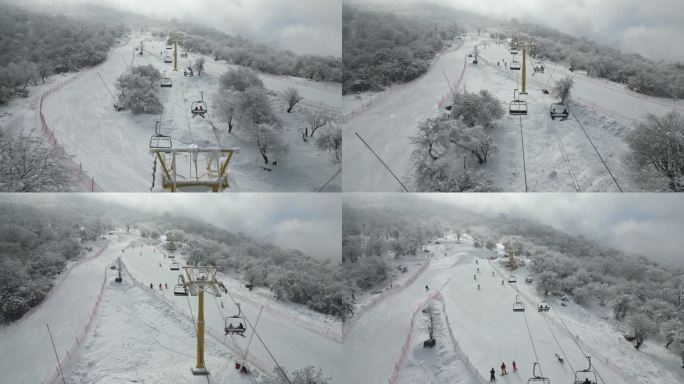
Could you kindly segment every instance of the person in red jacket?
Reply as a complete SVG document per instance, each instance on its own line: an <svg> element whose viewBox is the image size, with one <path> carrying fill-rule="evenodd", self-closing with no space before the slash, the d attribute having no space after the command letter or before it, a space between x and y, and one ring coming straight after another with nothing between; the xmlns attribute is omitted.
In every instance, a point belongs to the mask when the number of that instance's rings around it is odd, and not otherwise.
<svg viewBox="0 0 684 384"><path fill-rule="evenodd" d="M515 361L512 361L512 366L514 374L516 371L517 373L517 366Z"/></svg>

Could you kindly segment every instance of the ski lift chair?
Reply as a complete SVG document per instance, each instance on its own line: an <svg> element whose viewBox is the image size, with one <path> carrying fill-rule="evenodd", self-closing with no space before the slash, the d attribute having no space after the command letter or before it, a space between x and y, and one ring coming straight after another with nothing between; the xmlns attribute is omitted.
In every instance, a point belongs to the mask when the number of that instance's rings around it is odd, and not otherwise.
<svg viewBox="0 0 684 384"><path fill-rule="evenodd" d="M168 50L174 49L173 48L171 44L167 44L166 47L167 51Z"/></svg>
<svg viewBox="0 0 684 384"><path fill-rule="evenodd" d="M543 301L538 304L538 312L548 312L550 309L550 307L548 303L544 301Z"/></svg>
<svg viewBox="0 0 684 384"><path fill-rule="evenodd" d="M556 118L560 118L562 122L563 121L568 119L569 116L568 107L561 103L553 103L550 108L550 116L554 121Z"/></svg>
<svg viewBox="0 0 684 384"><path fill-rule="evenodd" d="M509 67L510 70L520 70L521 68L521 66L520 61L516 60L512 60Z"/></svg>
<svg viewBox="0 0 684 384"><path fill-rule="evenodd" d="M519 295L516 295L516 299L514 304L513 305L513 311L516 312L524 312L525 310L525 304L520 300Z"/></svg>
<svg viewBox="0 0 684 384"><path fill-rule="evenodd" d="M508 283L517 283L517 279L515 275L511 274L512 275L509 275L508 279Z"/></svg>
<svg viewBox="0 0 684 384"><path fill-rule="evenodd" d="M162 87L172 87L172 82L171 78L167 77L163 77L160 83L161 88Z"/></svg>
<svg viewBox="0 0 684 384"><path fill-rule="evenodd" d="M587 360L588 360L589 366L587 369L581 370L576 371L574 375L575 379L574 380L574 384L598 384L596 372L592 369L591 358L590 356L586 356Z"/></svg>
<svg viewBox="0 0 684 384"><path fill-rule="evenodd" d="M519 49L515 47L511 47L510 49L510 53L511 55L515 55L519 54Z"/></svg>
<svg viewBox="0 0 684 384"><path fill-rule="evenodd" d="M174 288L174 295L177 296L187 296L188 294L187 290L183 284L176 284Z"/></svg>
<svg viewBox="0 0 684 384"><path fill-rule="evenodd" d="M535 362L533 364L533 372L532 377L528 379L527 384L551 384L550 379L547 378L539 375L536 372L536 368L538 364L539 363Z"/></svg>
<svg viewBox="0 0 684 384"><path fill-rule="evenodd" d="M246 330L245 326L246 322L243 314L242 316L241 309L239 302L237 305L238 309L238 314L231 316L226 317L224 330L226 335L231 334L237 334L243 336ZM232 324L235 323L236 325Z"/></svg>
<svg viewBox="0 0 684 384"><path fill-rule="evenodd" d="M527 102L519 99L517 88L514 92L514 99L510 102L509 107L509 114L513 116L527 115Z"/></svg>
<svg viewBox="0 0 684 384"><path fill-rule="evenodd" d="M185 53L181 53L181 58L187 58L188 56L187 52L183 52Z"/></svg>
<svg viewBox="0 0 684 384"><path fill-rule="evenodd" d="M203 101L203 92L200 92L201 96L201 100L191 103L191 111L192 117L200 116L204 118L208 110L206 102Z"/></svg>
<svg viewBox="0 0 684 384"><path fill-rule="evenodd" d="M167 56L164 57L164 63L171 63L173 62L173 58L172 57L167 55Z"/></svg>
<svg viewBox="0 0 684 384"><path fill-rule="evenodd" d="M175 263L171 263L170 268L171 271L178 271L180 269L179 264L174 262Z"/></svg>
<svg viewBox="0 0 684 384"><path fill-rule="evenodd" d="M150 138L150 142L149 147L152 148L171 148L172 144L171 137L166 135L162 135L160 132L160 121L156 121L155 130L155 134Z"/></svg>
<svg viewBox="0 0 684 384"><path fill-rule="evenodd" d="M544 73L545 70L544 67L543 63L541 61L537 61L534 66L533 68L535 73Z"/></svg>

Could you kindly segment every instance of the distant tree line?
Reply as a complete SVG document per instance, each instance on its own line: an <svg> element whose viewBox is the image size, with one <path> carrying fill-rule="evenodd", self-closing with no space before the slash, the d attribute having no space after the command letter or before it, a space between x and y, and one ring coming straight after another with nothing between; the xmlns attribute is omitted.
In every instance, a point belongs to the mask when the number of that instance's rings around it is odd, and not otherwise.
<svg viewBox="0 0 684 384"><path fill-rule="evenodd" d="M18 319L30 309L41 302L54 284L54 277L64 270L67 262L79 258L87 247L87 242L95 240L109 228L108 224L96 218L70 213L66 210L37 208L22 204L2 203L0 207L0 323Z"/></svg>
<svg viewBox="0 0 684 384"><path fill-rule="evenodd" d="M370 11L344 4L342 16L343 27L343 61L344 65L343 82L343 94L370 91L378 91L391 84L408 82L417 78L426 72L438 52L464 30L455 24L434 23L424 19L420 20L385 12Z"/></svg>
<svg viewBox="0 0 684 384"><path fill-rule="evenodd" d="M28 97L27 87L45 81L49 75L75 71L103 62L117 38L121 37L126 30L123 25L113 26L96 24L91 22L59 16L28 12L3 3L0 7L0 34L3 48L0 52L0 104L6 103L15 97Z"/></svg>
<svg viewBox="0 0 684 384"><path fill-rule="evenodd" d="M224 273L241 275L244 281L253 288L262 287L269 288L277 299L304 305L315 311L344 319L352 314L352 306L347 289L340 281L338 267L304 254L299 251L282 249L274 245L262 242L240 233L232 233L211 225L187 220L175 220L167 217L159 228L168 235L172 230L175 239L189 244L188 260L192 263L217 266Z"/></svg>
<svg viewBox="0 0 684 384"><path fill-rule="evenodd" d="M634 53L622 53L617 49L600 45L585 38L578 38L562 33L557 30L529 24L519 24L519 30L534 37L537 44L535 54L555 62L564 62L574 69L587 71L590 76L601 78L624 84L633 91L652 96L672 98L684 98L684 63L670 63L649 59Z"/></svg>
<svg viewBox="0 0 684 384"><path fill-rule="evenodd" d="M267 45L255 43L240 36L234 37L210 28L184 23L177 23L177 29L184 31L179 37L180 45L186 50L212 56L217 60L224 60L232 64L244 66L260 72L277 75L284 75L304 78L316 81L341 82L342 74L342 66L341 59L331 56L299 55L289 51L281 51ZM166 37L169 33L158 33L159 37Z"/></svg>

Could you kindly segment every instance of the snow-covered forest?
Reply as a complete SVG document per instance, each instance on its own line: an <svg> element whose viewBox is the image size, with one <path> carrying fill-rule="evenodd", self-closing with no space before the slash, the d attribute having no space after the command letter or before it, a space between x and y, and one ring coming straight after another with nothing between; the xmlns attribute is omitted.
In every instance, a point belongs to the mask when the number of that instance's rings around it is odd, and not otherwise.
<svg viewBox="0 0 684 384"><path fill-rule="evenodd" d="M433 20L418 20L414 18L401 16L391 13L360 8L347 4L343 4L343 58L344 66L343 93L355 93L369 91L378 91L394 83L404 83L415 79L427 71L436 54L451 43L464 29L457 24L445 22L435 25Z"/></svg>
<svg viewBox="0 0 684 384"><path fill-rule="evenodd" d="M519 216L483 214L423 198L406 196L381 199L367 196L346 199L343 210L343 261L347 278L355 282L356 289L367 294L385 289L395 277L389 279L396 267L424 257L428 245L440 243L446 237L472 238L472 247L488 252L490 256L499 248L514 250L525 263L534 288L539 296L548 300L569 300L604 317L624 335L624 341L639 349L645 342L663 346L667 350L680 355L684 365L684 311L681 303L684 298L684 269L660 264L645 256L629 254L586 238L570 235L550 226L541 224ZM431 252L432 258L442 256Z"/></svg>
<svg viewBox="0 0 684 384"><path fill-rule="evenodd" d="M196 25L177 22L171 25L171 29L186 31L179 38L180 44L189 51L211 56L216 60L224 60L233 64L253 69L260 72L278 75L284 75L305 78L316 81L341 82L342 78L342 63L339 57L311 55L298 55L292 52L279 50L269 46L253 42L240 36L230 36L213 29ZM166 38L163 33L158 33L157 37Z"/></svg>
<svg viewBox="0 0 684 384"><path fill-rule="evenodd" d="M0 105L4 104L15 97L29 97L27 86L42 83L51 75L75 71L101 63L107 58L106 53L125 32L126 28L123 24L113 25L104 25L75 18L34 13L2 3L0 15L0 34L2 38L2 50L0 50Z"/></svg>

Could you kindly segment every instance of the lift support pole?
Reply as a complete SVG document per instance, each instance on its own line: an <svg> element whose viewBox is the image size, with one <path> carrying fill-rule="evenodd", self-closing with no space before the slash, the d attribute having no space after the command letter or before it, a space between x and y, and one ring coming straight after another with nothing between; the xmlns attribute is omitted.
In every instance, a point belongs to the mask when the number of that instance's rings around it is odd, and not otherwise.
<svg viewBox="0 0 684 384"><path fill-rule="evenodd" d="M177 61L178 57L177 52L177 36L176 32L173 32L172 35L174 46L174 50L173 55L174 53L173 67L173 71L178 71L177 66Z"/></svg>
<svg viewBox="0 0 684 384"><path fill-rule="evenodd" d="M526 46L523 46L522 51L522 90L520 94L527 94L526 89Z"/></svg>
<svg viewBox="0 0 684 384"><path fill-rule="evenodd" d="M206 369L204 359L204 292L204 288L200 288L198 295L198 308L197 331L197 357L196 368L191 371L195 375L208 375L208 371Z"/></svg>

